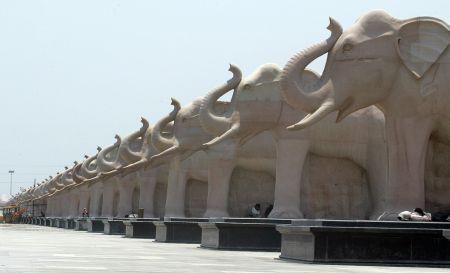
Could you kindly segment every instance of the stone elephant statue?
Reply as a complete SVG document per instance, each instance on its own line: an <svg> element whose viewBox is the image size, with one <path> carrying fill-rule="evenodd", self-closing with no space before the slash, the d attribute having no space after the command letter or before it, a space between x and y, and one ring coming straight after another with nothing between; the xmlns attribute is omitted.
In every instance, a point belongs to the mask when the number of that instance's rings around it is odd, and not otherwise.
<svg viewBox="0 0 450 273"><path fill-rule="evenodd" d="M231 176L234 168L238 166L248 170L263 171L274 175L274 156L275 152L270 135L259 135L246 145L239 149L237 143L229 143L208 152L201 151L202 144L212 139L213 135L207 132L203 127L199 119L199 111L203 98L199 98L182 108L176 99L172 99L173 111L168 115L155 124L152 139L153 146L162 152L150 158L149 164L154 166L164 163L168 163L169 172L165 213L169 217L185 217L185 203L186 185L189 178L207 182L206 212L202 213L204 217L221 217L229 215L228 200ZM233 89L240 81L240 75L235 73L233 79L220 88ZM216 103L215 107L219 112L226 112L230 103ZM163 133L164 128L173 121L173 135L169 137ZM262 145L267 149L259 149Z"/></svg>
<svg viewBox="0 0 450 273"><path fill-rule="evenodd" d="M338 112L337 122L344 120L349 115L359 109L374 105L382 111L386 120L385 124L388 152L388 178L382 185L379 209L380 218L391 219L399 212L425 206L424 166L430 136L444 143L450 143L450 110L448 106L450 102L450 53L448 49L450 41L449 25L439 19L430 17L420 17L403 20L396 19L383 11L374 11L361 16L345 33L335 20L331 19L328 28L332 33L328 39L297 54L284 67L281 79L283 94L287 99L288 103L310 114L287 129L294 130L304 129L314 125L333 112ZM305 66L324 53L328 54L324 72L312 85L302 85L298 79L305 73Z"/></svg>
<svg viewBox="0 0 450 273"><path fill-rule="evenodd" d="M224 95L228 91L223 89L214 90L205 96L200 112L200 120L211 132L218 136L203 146L208 149L224 141L234 140L242 143L262 131L268 131L273 134L276 144L276 177L274 207L269 217L276 218L303 218L303 213L300 208L303 171L308 153L335 158L345 158L353 161L367 171L369 180L369 189L373 203L378 204L379 189L378 184L384 182L387 170L387 164L385 158L384 119L382 113L374 107L367 108L352 115L341 125L336 125L332 117L328 118L306 130L298 131L286 131L285 127L301 117L305 117L306 113L295 109L286 103L281 92L280 79L282 71L276 64L265 64L256 69L252 74L241 80L234 92L231 103L233 111L227 116L217 114L212 107L217 99ZM316 81L318 77L314 72L305 71L302 82L306 84ZM368 217L369 203L364 214L352 215L348 213L349 218L362 218ZM230 70L239 70L236 66L231 66ZM327 201L332 202L333 196L329 196ZM367 198L361 197L366 202Z"/></svg>

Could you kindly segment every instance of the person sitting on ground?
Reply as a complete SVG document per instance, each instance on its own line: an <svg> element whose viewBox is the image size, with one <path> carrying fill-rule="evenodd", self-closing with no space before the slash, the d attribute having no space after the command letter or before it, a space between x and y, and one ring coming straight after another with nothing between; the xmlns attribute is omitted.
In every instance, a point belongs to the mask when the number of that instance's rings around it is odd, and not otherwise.
<svg viewBox="0 0 450 273"><path fill-rule="evenodd" d="M273 205L271 203L266 209L264 213L264 218L268 218L268 217L273 209Z"/></svg>
<svg viewBox="0 0 450 273"><path fill-rule="evenodd" d="M250 212L249 215L250 217L255 218L259 218L261 214L261 205L258 203L256 204L252 207Z"/></svg>

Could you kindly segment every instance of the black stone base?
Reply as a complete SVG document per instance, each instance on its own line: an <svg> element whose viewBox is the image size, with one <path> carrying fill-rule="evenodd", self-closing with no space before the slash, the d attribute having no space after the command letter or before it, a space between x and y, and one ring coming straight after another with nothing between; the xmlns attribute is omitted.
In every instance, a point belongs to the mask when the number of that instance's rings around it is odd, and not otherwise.
<svg viewBox="0 0 450 273"><path fill-rule="evenodd" d="M421 264L450 265L450 223L397 222L363 221L303 220L295 220L292 225L281 225L276 228L282 235L282 245L280 258L292 259L310 262L329 263L372 263L395 264Z"/></svg>
<svg viewBox="0 0 450 273"><path fill-rule="evenodd" d="M207 222L209 218L165 218L165 221L160 221L154 222L156 229L156 234L155 241L160 242L185 243L195 243L200 244L202 236L202 231L198 223L201 222Z"/></svg>
<svg viewBox="0 0 450 273"><path fill-rule="evenodd" d="M155 238L156 232L156 228L153 222L155 221L159 221L161 219L157 218L131 218L128 220L124 221L125 229L125 236L131 238Z"/></svg>
<svg viewBox="0 0 450 273"><path fill-rule="evenodd" d="M88 230L87 223L87 218L76 218L74 219L75 223L75 227L74 229L78 231L86 231Z"/></svg>
<svg viewBox="0 0 450 273"><path fill-rule="evenodd" d="M51 226L52 227L57 227L57 219L55 218L50 218Z"/></svg>
<svg viewBox="0 0 450 273"><path fill-rule="evenodd" d="M88 218L87 221L87 228L88 232L98 232L103 233L104 231L104 225L103 220L108 219L106 218L94 217L96 218Z"/></svg>
<svg viewBox="0 0 450 273"><path fill-rule="evenodd" d="M220 218L218 219L212 219L207 223L199 223L199 225L202 229L202 235L201 246L207 248L237 250L253 250L276 251L280 251L281 247L281 235L276 229L276 224L291 224L290 220L271 219L263 218Z"/></svg>
<svg viewBox="0 0 450 273"><path fill-rule="evenodd" d="M57 218L56 221L56 227L61 228L65 228L65 223L66 219L64 218Z"/></svg>
<svg viewBox="0 0 450 273"><path fill-rule="evenodd" d="M67 218L65 222L65 224L64 228L67 229L74 229L75 227L75 222L73 218Z"/></svg>
<svg viewBox="0 0 450 273"><path fill-rule="evenodd" d="M113 235L125 235L125 226L123 222L123 221L130 220L127 218L113 218L109 219L105 219L103 220L104 228L104 234Z"/></svg>

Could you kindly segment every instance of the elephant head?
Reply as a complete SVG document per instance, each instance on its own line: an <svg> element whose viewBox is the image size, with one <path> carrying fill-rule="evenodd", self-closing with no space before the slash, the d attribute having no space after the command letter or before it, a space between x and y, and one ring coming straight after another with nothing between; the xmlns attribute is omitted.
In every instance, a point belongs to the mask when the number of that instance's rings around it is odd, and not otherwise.
<svg viewBox="0 0 450 273"><path fill-rule="evenodd" d="M377 105L384 111L397 115L407 115L429 94L441 88L432 82L433 75L439 63L446 63L440 57L448 47L450 39L449 28L444 22L435 18L425 17L414 18L407 20L398 20L381 11L373 11L359 18L355 24L343 33L339 24L331 18L329 28L331 35L328 39L297 54L288 62L284 68L281 79L283 94L289 104L310 114L294 125L287 128L292 130L304 128L317 122L332 112L338 111L337 122L357 110L372 105ZM317 58L328 52L327 60L324 71L320 78L311 85L304 85L298 80L307 65ZM398 105L399 100L404 100L405 108ZM429 82L425 79L427 74L431 76Z"/></svg>
<svg viewBox="0 0 450 273"><path fill-rule="evenodd" d="M156 123L154 127L151 139L154 147L160 153L151 157L150 163L155 166L168 162L169 159L176 155L186 158L197 151L201 149L201 145L212 138L212 135L205 131L202 127L199 120L199 111L203 98L199 98L182 108L177 100L172 99L173 111L168 115ZM165 127L171 122L173 122L173 133L171 137L164 133ZM229 105L227 104L216 105L223 110ZM229 85L229 89L235 88L235 83Z"/></svg>
<svg viewBox="0 0 450 273"><path fill-rule="evenodd" d="M241 73L238 67L231 65L230 70L236 75L231 81L236 81L237 85L232 98L231 114L225 115L218 115L214 109L217 99L230 90L222 87L212 90L205 96L200 109L200 121L205 130L218 137L203 145L204 149L217 144L226 139L239 139L241 145L257 134L263 131L268 130L278 125L283 109L283 99L281 95L280 78L282 70L276 64L264 64L256 69L253 73L242 80ZM303 74L301 78L301 83L310 83L316 81L319 77L313 72L307 69Z"/></svg>
<svg viewBox="0 0 450 273"><path fill-rule="evenodd" d="M65 169L65 170L62 174L61 178L60 179L60 183L62 186L62 188L58 188L60 191L63 187L64 188L73 184L74 184L74 179L73 181L72 174L73 168L70 168L66 166Z"/></svg>

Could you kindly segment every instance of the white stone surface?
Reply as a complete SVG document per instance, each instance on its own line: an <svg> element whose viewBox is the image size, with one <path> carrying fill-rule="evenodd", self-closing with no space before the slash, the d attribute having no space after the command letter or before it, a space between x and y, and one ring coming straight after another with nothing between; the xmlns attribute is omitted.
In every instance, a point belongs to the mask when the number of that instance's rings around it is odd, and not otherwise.
<svg viewBox="0 0 450 273"><path fill-rule="evenodd" d="M203 249L195 244L183 244L157 243L152 240L144 239L131 239L120 236L91 233L37 226L25 225L12 225L0 224L0 272L16 273L21 272L173 272L185 272L256 273L284 273L297 272L319 273L330 272L336 273L343 272L387 272L405 273L410 272L432 273L448 272L448 269L436 268L395 267L305 264L296 262L277 260L279 253L267 252L222 251Z"/></svg>

